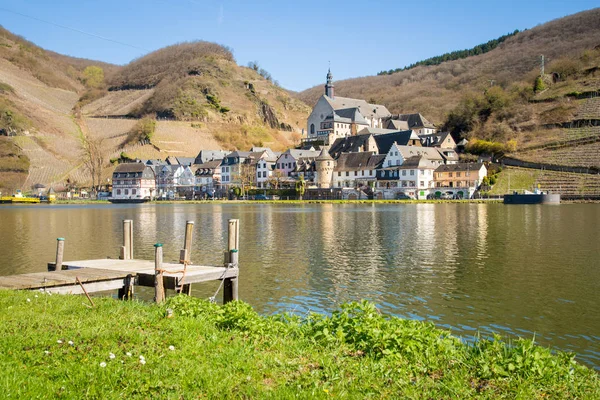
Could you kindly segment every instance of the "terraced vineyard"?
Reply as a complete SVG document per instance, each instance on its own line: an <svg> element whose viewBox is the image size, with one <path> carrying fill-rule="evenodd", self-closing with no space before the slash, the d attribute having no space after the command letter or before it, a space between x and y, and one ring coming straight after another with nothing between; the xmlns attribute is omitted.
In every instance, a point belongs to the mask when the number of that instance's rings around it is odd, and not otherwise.
<svg viewBox="0 0 600 400"><path fill-rule="evenodd" d="M595 119L600 118L600 97L595 97L586 100L581 104L575 116L576 119Z"/></svg>
<svg viewBox="0 0 600 400"><path fill-rule="evenodd" d="M515 156L522 160L541 163L578 167L600 167L600 136L598 142L576 146L565 147L554 149L545 148L519 153Z"/></svg>
<svg viewBox="0 0 600 400"><path fill-rule="evenodd" d="M539 186L543 191L548 191L552 193L560 193L561 195L584 196L600 196L600 175L584 174L567 173L543 170L538 175L535 184Z"/></svg>
<svg viewBox="0 0 600 400"><path fill-rule="evenodd" d="M26 136L18 136L14 138L15 143L22 149L23 153L29 157L31 163L28 177L23 186L25 189L29 189L37 183L51 184L61 184L68 178L72 181L83 183L89 181L89 175L80 164L74 167L69 161L60 159L51 153L42 148L32 137Z"/></svg>

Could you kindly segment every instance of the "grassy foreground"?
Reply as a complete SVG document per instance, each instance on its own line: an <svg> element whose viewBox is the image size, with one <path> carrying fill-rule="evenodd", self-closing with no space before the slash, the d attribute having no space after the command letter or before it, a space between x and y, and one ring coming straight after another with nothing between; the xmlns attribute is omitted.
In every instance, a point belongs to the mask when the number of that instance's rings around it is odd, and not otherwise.
<svg viewBox="0 0 600 400"><path fill-rule="evenodd" d="M525 398L600 398L600 381L597 373L576 363L571 354L555 354L524 339L508 345L498 340L480 341L471 347L431 324L382 316L372 303L349 303L330 316L308 315L303 318L281 315L264 317L257 315L249 305L238 301L221 306L185 296L173 297L163 306L96 298L96 307L88 308L83 297L51 295L33 292L0 292L0 366L0 388L3 398L100 398L104 399L143 398L357 398ZM174 312L168 318L167 307Z"/></svg>

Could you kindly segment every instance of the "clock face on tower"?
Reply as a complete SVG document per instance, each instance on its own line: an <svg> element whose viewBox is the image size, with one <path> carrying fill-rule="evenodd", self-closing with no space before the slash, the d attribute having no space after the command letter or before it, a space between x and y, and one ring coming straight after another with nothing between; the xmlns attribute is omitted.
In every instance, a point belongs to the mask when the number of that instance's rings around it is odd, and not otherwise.
<svg viewBox="0 0 600 400"><path fill-rule="evenodd" d="M320 116L321 119L324 119L324 115L322 113Z"/></svg>

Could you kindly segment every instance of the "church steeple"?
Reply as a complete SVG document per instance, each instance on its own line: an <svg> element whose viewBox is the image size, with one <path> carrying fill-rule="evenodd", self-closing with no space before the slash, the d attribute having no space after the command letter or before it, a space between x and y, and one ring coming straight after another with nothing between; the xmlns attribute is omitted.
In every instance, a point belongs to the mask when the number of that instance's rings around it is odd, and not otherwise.
<svg viewBox="0 0 600 400"><path fill-rule="evenodd" d="M334 86L332 80L332 75L330 69L330 67L327 74L327 82L325 86L325 95L326 95L331 98L334 98Z"/></svg>

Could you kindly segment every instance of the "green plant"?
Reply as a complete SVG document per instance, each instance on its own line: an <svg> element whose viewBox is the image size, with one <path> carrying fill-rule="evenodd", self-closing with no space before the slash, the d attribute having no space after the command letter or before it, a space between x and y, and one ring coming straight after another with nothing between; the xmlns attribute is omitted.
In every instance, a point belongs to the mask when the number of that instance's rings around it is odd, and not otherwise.
<svg viewBox="0 0 600 400"><path fill-rule="evenodd" d="M537 93L538 93L546 89L546 85L545 85L544 81L541 76L537 76L534 83L534 92Z"/></svg>
<svg viewBox="0 0 600 400"><path fill-rule="evenodd" d="M83 70L82 75L82 80L85 85L89 88L98 88L104 85L104 71L101 67L95 66L88 66Z"/></svg>

